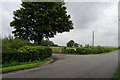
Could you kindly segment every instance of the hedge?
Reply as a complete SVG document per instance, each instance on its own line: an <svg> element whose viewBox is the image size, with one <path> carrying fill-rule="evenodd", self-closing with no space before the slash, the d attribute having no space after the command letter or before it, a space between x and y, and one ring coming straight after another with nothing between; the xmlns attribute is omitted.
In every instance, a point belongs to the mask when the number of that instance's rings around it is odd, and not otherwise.
<svg viewBox="0 0 120 80"><path fill-rule="evenodd" d="M52 51L49 47L35 46L25 46L21 47L21 48L17 50L13 50L13 52L9 53L11 52L6 53L8 52L4 53L2 53L2 59L3 65L5 63L9 63L13 61L24 62L26 62L38 60L42 60L48 57L52 56Z"/></svg>
<svg viewBox="0 0 120 80"><path fill-rule="evenodd" d="M98 46L96 47L88 47L90 48L80 47L76 48L76 53L79 54L97 54L101 53L108 52L115 50L117 48L113 48L103 47Z"/></svg>
<svg viewBox="0 0 120 80"><path fill-rule="evenodd" d="M76 49L72 49L68 48L68 50L65 46L62 50L62 53L73 54L97 54L101 53L108 52L115 50L116 48L103 47L99 46L95 47L90 46L88 47L77 47Z"/></svg>

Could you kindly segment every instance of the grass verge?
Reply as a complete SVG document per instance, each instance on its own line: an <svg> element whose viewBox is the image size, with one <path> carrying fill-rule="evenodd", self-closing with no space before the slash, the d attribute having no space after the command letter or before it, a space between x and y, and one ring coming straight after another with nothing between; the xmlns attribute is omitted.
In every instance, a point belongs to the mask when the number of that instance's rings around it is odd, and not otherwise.
<svg viewBox="0 0 120 80"><path fill-rule="evenodd" d="M47 60L39 61L41 60L32 62L29 63L29 61L27 64L25 63L21 65L19 65L8 67L0 68L0 72L1 70L3 74L4 73L13 71L20 70L27 69L35 67L40 66L45 63L53 61L53 58L50 59L52 60Z"/></svg>
<svg viewBox="0 0 120 80"><path fill-rule="evenodd" d="M118 50L113 50L109 52L107 52L96 54L90 54L93 55L100 55L110 53ZM90 55L89 53L88 55Z"/></svg>
<svg viewBox="0 0 120 80"><path fill-rule="evenodd" d="M120 66L117 71L115 76L115 80L120 80Z"/></svg>

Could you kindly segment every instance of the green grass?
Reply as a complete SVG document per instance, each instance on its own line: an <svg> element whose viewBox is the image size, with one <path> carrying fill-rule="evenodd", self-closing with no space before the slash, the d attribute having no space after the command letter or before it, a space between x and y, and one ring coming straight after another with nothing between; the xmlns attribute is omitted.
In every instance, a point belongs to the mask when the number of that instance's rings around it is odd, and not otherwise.
<svg viewBox="0 0 120 80"><path fill-rule="evenodd" d="M47 60L39 61L41 60L37 61L25 63L22 63L22 65L11 66L9 67L0 68L0 72L2 69L2 73L13 71L20 70L27 69L35 67L40 66L45 63L53 60L51 57L51 60Z"/></svg>
<svg viewBox="0 0 120 80"><path fill-rule="evenodd" d="M120 80L120 67L119 67L116 73L115 79L118 80Z"/></svg>
<svg viewBox="0 0 120 80"><path fill-rule="evenodd" d="M52 49L53 53L61 53L63 48L65 47L49 47ZM77 49L74 47L66 47L66 49Z"/></svg>

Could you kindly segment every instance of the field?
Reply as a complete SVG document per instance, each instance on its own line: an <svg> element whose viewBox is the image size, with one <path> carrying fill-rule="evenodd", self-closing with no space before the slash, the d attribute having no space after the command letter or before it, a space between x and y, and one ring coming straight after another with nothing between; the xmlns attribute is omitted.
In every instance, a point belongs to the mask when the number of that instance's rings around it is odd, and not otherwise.
<svg viewBox="0 0 120 80"><path fill-rule="evenodd" d="M63 47L49 47L52 49L53 53L62 53L62 50L65 48ZM77 49L74 47L66 47L66 49Z"/></svg>

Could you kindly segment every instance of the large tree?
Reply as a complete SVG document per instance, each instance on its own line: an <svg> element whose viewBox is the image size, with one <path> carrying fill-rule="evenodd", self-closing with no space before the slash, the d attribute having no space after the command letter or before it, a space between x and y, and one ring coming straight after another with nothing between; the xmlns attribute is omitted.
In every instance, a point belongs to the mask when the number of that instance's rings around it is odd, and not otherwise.
<svg viewBox="0 0 120 80"><path fill-rule="evenodd" d="M13 17L14 19L10 24L11 27L14 27L15 30L13 32L15 37L18 37L26 39L37 42L39 46L41 44L41 40L44 38L46 38L55 37L53 36L57 34L55 33L69 32L71 28L72 30L73 28L73 24L71 20L70 19L70 15L67 14L66 7L63 5L66 3L60 2L22 2L22 8L21 8L18 10L14 11L14 17Z"/></svg>

